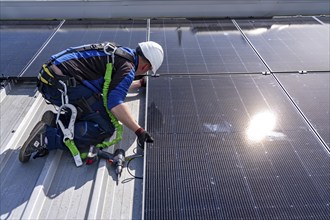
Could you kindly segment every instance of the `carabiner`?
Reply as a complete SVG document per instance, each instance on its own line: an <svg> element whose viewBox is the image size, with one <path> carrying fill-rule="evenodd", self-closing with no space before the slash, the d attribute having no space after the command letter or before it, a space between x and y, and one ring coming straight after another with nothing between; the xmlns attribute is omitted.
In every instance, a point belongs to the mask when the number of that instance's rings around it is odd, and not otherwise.
<svg viewBox="0 0 330 220"><path fill-rule="evenodd" d="M109 43L107 43L106 45L105 43L104 49L103 47L104 53L108 55L107 57L107 61L109 64L109 56L111 55L112 60L112 64L114 64L114 58L115 52L117 49L117 47ZM112 50L112 52L110 52L109 53L108 48L111 48Z"/></svg>

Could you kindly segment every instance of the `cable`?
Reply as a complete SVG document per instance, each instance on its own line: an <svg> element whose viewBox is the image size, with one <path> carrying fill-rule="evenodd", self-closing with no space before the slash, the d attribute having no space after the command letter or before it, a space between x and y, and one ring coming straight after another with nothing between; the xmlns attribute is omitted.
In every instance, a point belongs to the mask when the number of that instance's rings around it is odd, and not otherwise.
<svg viewBox="0 0 330 220"><path fill-rule="evenodd" d="M143 179L142 175L141 177L133 175L130 171L129 166L130 162L134 160L135 159L144 157L144 155L140 154L142 155L137 155L128 159L127 166L126 165L127 171L134 179Z"/></svg>

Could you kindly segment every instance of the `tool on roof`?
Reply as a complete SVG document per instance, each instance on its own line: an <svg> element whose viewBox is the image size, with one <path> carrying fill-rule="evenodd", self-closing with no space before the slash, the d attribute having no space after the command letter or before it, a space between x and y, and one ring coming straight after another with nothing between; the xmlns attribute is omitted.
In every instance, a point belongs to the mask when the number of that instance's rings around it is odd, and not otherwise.
<svg viewBox="0 0 330 220"><path fill-rule="evenodd" d="M122 149L117 149L114 154L114 158L113 162L116 168L117 180L117 184L118 186L118 182L121 176L122 171L124 166L125 160L125 151Z"/></svg>
<svg viewBox="0 0 330 220"><path fill-rule="evenodd" d="M97 161L98 159L98 151L100 150L93 145L91 145L89 149L89 151L87 155L86 161L86 165L90 165Z"/></svg>
<svg viewBox="0 0 330 220"><path fill-rule="evenodd" d="M100 158L105 159L116 168L115 170L117 177L116 183L118 184L125 162L125 151L122 149L116 149L114 153L112 154L102 150L98 148L91 144L86 161L86 165L90 165L97 161L99 157Z"/></svg>

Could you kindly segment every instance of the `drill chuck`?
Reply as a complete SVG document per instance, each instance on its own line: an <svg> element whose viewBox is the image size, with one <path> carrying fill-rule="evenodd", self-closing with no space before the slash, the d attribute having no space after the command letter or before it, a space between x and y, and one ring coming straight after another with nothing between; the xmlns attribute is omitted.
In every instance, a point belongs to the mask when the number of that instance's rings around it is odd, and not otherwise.
<svg viewBox="0 0 330 220"><path fill-rule="evenodd" d="M124 165L125 159L125 151L122 149L117 149L114 154L114 161L116 168L116 172L117 176L118 174L120 175L122 171Z"/></svg>
<svg viewBox="0 0 330 220"><path fill-rule="evenodd" d="M91 145L86 159L86 164L89 165L93 164L96 160L97 162L98 157L97 153L98 149L93 145Z"/></svg>

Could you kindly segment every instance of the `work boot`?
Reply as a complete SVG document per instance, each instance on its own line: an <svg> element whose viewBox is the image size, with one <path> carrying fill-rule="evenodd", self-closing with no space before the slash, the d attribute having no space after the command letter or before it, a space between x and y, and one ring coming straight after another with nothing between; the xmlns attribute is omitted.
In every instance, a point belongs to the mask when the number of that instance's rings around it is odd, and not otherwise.
<svg viewBox="0 0 330 220"><path fill-rule="evenodd" d="M28 162L31 156L34 152L38 152L37 153L34 157L34 158L44 156L48 154L48 151L46 147L47 147L45 141L45 136L47 125L48 124L43 121L39 121L35 126L30 134L28 138L23 145L20 150L19 156L19 160L23 163L24 163Z"/></svg>
<svg viewBox="0 0 330 220"><path fill-rule="evenodd" d="M45 112L42 117L41 121L42 121L48 125L52 127L56 127L56 114L50 110L49 110Z"/></svg>

